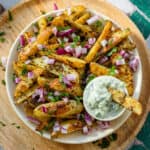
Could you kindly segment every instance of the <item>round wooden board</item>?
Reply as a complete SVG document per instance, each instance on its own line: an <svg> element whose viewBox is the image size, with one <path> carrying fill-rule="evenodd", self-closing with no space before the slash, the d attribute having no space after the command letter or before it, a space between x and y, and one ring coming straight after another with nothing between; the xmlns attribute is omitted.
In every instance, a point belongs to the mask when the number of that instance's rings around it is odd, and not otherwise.
<svg viewBox="0 0 150 150"><path fill-rule="evenodd" d="M140 96L140 100L143 105L143 114L139 117L133 114L120 129L117 130L118 136L119 137L117 141L111 143L110 147L106 150L123 150L127 147L137 134L141 128L146 118L148 111L148 106L150 83L149 85L150 77L149 78L150 70L148 57L148 53L146 50L146 45L144 40L142 36L134 24L130 21L128 17L121 12L116 8L103 0L72 0L27 0L27 1L16 6L11 10L13 15L13 21L9 22L7 20L7 11L3 14L0 20L0 31L5 31L6 35L5 36L6 40L4 43L0 43L0 56L7 56L9 52L11 46L14 41L21 30L34 19L40 15L42 10L46 12L53 10L53 3L55 2L58 4L59 8L63 8L68 7L75 4L82 4L92 9L103 13L111 18L117 22L123 27L129 27L132 31L132 37L136 43L138 48L142 63L143 70L143 74L142 89ZM18 118L16 114L13 110L9 103L5 88L1 83L0 88L0 120L6 123L6 127L0 128L0 143L4 148L6 150L40 150L94 150L101 149L91 144L73 145L59 144L43 138L32 131ZM21 129L14 128L16 127L10 124L14 122L21 126ZM0 80L4 79L4 73L2 70L0 73Z"/></svg>

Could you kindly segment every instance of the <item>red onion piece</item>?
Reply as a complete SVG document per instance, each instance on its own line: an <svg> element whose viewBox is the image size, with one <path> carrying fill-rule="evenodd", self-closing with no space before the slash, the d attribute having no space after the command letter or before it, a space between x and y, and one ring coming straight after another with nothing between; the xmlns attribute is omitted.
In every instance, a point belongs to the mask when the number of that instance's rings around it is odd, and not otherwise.
<svg viewBox="0 0 150 150"><path fill-rule="evenodd" d="M68 29L63 31L58 32L58 36L62 37L67 36L68 36L74 32L76 30L72 29Z"/></svg>
<svg viewBox="0 0 150 150"><path fill-rule="evenodd" d="M108 57L107 56L103 56L99 61L100 64L103 64L108 61Z"/></svg>
<svg viewBox="0 0 150 150"><path fill-rule="evenodd" d="M37 26L35 25L33 25L33 31L34 33L38 33L39 30Z"/></svg>
<svg viewBox="0 0 150 150"><path fill-rule="evenodd" d="M125 61L122 57L121 59L117 59L115 63L117 67L118 66L126 64L125 63Z"/></svg>
<svg viewBox="0 0 150 150"><path fill-rule="evenodd" d="M58 10L58 7L56 3L53 4L53 9L56 10Z"/></svg>
<svg viewBox="0 0 150 150"><path fill-rule="evenodd" d="M58 55L63 55L68 53L62 48L58 48L56 52Z"/></svg>
<svg viewBox="0 0 150 150"><path fill-rule="evenodd" d="M93 125L92 124L92 117L87 113L86 112L84 116L86 124L89 126Z"/></svg>
<svg viewBox="0 0 150 150"><path fill-rule="evenodd" d="M36 37L31 37L31 39L30 37L28 41L31 43L36 41Z"/></svg>
<svg viewBox="0 0 150 150"><path fill-rule="evenodd" d="M129 62L129 65L131 69L135 72L136 72L139 65L139 60L135 55L134 58L133 56Z"/></svg>
<svg viewBox="0 0 150 150"><path fill-rule="evenodd" d="M83 128L83 132L84 134L88 134L89 130L87 126L84 126Z"/></svg>
<svg viewBox="0 0 150 150"><path fill-rule="evenodd" d="M65 47L64 50L69 53L71 53L75 50L69 45Z"/></svg>
<svg viewBox="0 0 150 150"><path fill-rule="evenodd" d="M53 127L53 131L56 132L60 131L60 125L58 121L56 121Z"/></svg>
<svg viewBox="0 0 150 150"><path fill-rule="evenodd" d="M44 113L47 113L48 111L48 109L44 106L41 107L41 108Z"/></svg>
<svg viewBox="0 0 150 150"><path fill-rule="evenodd" d="M31 62L31 60L27 60L26 59L25 64L30 64Z"/></svg>
<svg viewBox="0 0 150 150"><path fill-rule="evenodd" d="M42 56L44 63L50 65L55 63L55 59L48 58L47 56Z"/></svg>
<svg viewBox="0 0 150 150"><path fill-rule="evenodd" d="M38 88L38 90L37 88L32 96L32 99L36 98L38 96L39 97L37 101L38 102L45 102L44 93L44 89L42 88Z"/></svg>
<svg viewBox="0 0 150 150"><path fill-rule="evenodd" d="M75 57L80 57L82 53L82 48L83 47L79 46L75 48Z"/></svg>
<svg viewBox="0 0 150 150"><path fill-rule="evenodd" d="M104 39L104 40L101 41L102 48L103 47L105 47L107 45L108 41Z"/></svg>
<svg viewBox="0 0 150 150"><path fill-rule="evenodd" d="M7 64L7 57L3 56L1 57L1 61L3 68L6 68Z"/></svg>
<svg viewBox="0 0 150 150"><path fill-rule="evenodd" d="M101 129L108 129L110 126L110 122L106 121L105 122L103 121L97 121L97 123Z"/></svg>
<svg viewBox="0 0 150 150"><path fill-rule="evenodd" d="M76 79L76 75L74 74L67 74L66 76L67 80L71 81L75 81Z"/></svg>
<svg viewBox="0 0 150 150"><path fill-rule="evenodd" d="M91 48L91 45L87 43L86 43L84 47L88 49Z"/></svg>
<svg viewBox="0 0 150 150"><path fill-rule="evenodd" d="M64 76L63 79L63 81L66 85L71 86L72 86L72 84L70 80L68 80L68 78Z"/></svg>
<svg viewBox="0 0 150 150"><path fill-rule="evenodd" d="M89 44L92 45L95 43L96 39L97 38L89 38L88 41Z"/></svg>
<svg viewBox="0 0 150 150"><path fill-rule="evenodd" d="M69 38L65 37L63 38L64 42L68 42L69 40Z"/></svg>
<svg viewBox="0 0 150 150"><path fill-rule="evenodd" d="M56 27L54 27L53 26L52 31L55 36L57 36L58 31Z"/></svg>
<svg viewBox="0 0 150 150"><path fill-rule="evenodd" d="M43 50L45 47L45 46L41 44L37 44L37 46L39 50Z"/></svg>
<svg viewBox="0 0 150 150"><path fill-rule="evenodd" d="M21 35L19 40L21 47L24 47L26 43L25 40L24 35Z"/></svg>
<svg viewBox="0 0 150 150"><path fill-rule="evenodd" d="M31 116L27 116L27 119L31 122L37 125L40 125L41 122L37 119Z"/></svg>
<svg viewBox="0 0 150 150"><path fill-rule="evenodd" d="M32 72L28 72L27 77L28 75L28 79L33 79L34 77L34 73Z"/></svg>
<svg viewBox="0 0 150 150"><path fill-rule="evenodd" d="M18 77L15 78L15 83L17 84L22 80Z"/></svg>
<svg viewBox="0 0 150 150"><path fill-rule="evenodd" d="M62 100L66 103L68 103L69 100L68 97L63 97Z"/></svg>
<svg viewBox="0 0 150 150"><path fill-rule="evenodd" d="M128 54L125 50L121 50L120 53L121 56L125 59L129 59L129 52Z"/></svg>
<svg viewBox="0 0 150 150"><path fill-rule="evenodd" d="M61 126L61 130L60 128L62 134L67 134L68 132L66 128L62 127Z"/></svg>
<svg viewBox="0 0 150 150"><path fill-rule="evenodd" d="M90 25L94 23L99 20L99 16L93 16L86 21L88 25Z"/></svg>
<svg viewBox="0 0 150 150"><path fill-rule="evenodd" d="M61 93L59 91L55 91L54 94L54 96L59 96Z"/></svg>

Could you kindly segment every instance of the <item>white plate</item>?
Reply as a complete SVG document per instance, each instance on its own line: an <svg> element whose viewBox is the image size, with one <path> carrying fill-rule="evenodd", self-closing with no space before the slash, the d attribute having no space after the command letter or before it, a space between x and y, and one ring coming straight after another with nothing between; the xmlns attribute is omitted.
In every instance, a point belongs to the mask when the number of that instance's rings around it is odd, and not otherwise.
<svg viewBox="0 0 150 150"><path fill-rule="evenodd" d="M28 121L28 120L26 117L25 113L21 107L14 104L14 100L13 95L15 87L15 85L12 80L13 68L12 63L17 57L17 46L19 42L19 38L21 34L30 29L31 25L36 22L41 18L45 16L53 15L64 10L63 8L62 10L54 11L48 13L44 15L37 18L26 27L20 34L17 38L12 46L9 54L8 61L7 65L5 78L6 82L7 93L9 98L9 100L13 108L22 121L31 129L35 132L39 134L39 133L35 131L35 125ZM95 141L95 140L100 139L110 134L120 127L123 123L127 120L131 113L130 112L126 110L121 117L111 122L110 128L105 130L97 129L96 128L91 131L88 135L84 135L80 132L72 133L72 134L61 137L52 140L62 143L74 144L78 144L85 143ZM141 61L139 64L139 67L136 73L135 72L134 78L135 84L134 82L135 88L134 93L133 98L134 96L137 100L139 97L141 88L142 74ZM88 10L95 14L107 19L111 20L112 22L118 26L114 21L102 14L98 13L94 11ZM44 137L48 139L50 139L50 134L48 133L44 133L43 136ZM139 59L140 60L137 50L135 50L135 54Z"/></svg>

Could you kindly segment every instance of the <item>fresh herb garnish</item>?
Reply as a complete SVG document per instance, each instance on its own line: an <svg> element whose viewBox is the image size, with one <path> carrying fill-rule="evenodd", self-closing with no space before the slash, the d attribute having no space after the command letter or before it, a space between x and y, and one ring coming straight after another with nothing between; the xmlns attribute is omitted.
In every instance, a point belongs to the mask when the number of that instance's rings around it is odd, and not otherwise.
<svg viewBox="0 0 150 150"><path fill-rule="evenodd" d="M67 93L62 93L61 92L60 97L68 97L70 95Z"/></svg>
<svg viewBox="0 0 150 150"><path fill-rule="evenodd" d="M60 44L60 47L63 48L64 48L65 41L64 43L63 39Z"/></svg>
<svg viewBox="0 0 150 150"><path fill-rule="evenodd" d="M70 29L70 26L60 27L59 25L57 28L58 31L62 31Z"/></svg>
<svg viewBox="0 0 150 150"><path fill-rule="evenodd" d="M71 43L71 48L75 48L76 46L76 44L75 43Z"/></svg>
<svg viewBox="0 0 150 150"><path fill-rule="evenodd" d="M100 146L101 148L105 148L109 147L110 143L108 139L107 138L103 138L101 143L97 145Z"/></svg>
<svg viewBox="0 0 150 150"><path fill-rule="evenodd" d="M23 69L22 68L22 73L20 74L24 75L27 74L28 71L25 65Z"/></svg>
<svg viewBox="0 0 150 150"><path fill-rule="evenodd" d="M73 42L77 44L80 40L80 36L76 36L73 38Z"/></svg>
<svg viewBox="0 0 150 150"><path fill-rule="evenodd" d="M45 14L46 12L44 10L40 10L41 14Z"/></svg>
<svg viewBox="0 0 150 150"><path fill-rule="evenodd" d="M5 32L1 31L0 33L0 37L1 36L5 35Z"/></svg>
<svg viewBox="0 0 150 150"><path fill-rule="evenodd" d="M48 131L54 126L55 120L55 119L51 120L50 120L47 126L44 127L44 130Z"/></svg>
<svg viewBox="0 0 150 150"><path fill-rule="evenodd" d="M0 38L0 42L3 43L5 42L5 38L1 37Z"/></svg>
<svg viewBox="0 0 150 150"><path fill-rule="evenodd" d="M61 74L59 74L59 82L63 82L63 75Z"/></svg>
<svg viewBox="0 0 150 150"><path fill-rule="evenodd" d="M19 43L17 47L17 51L21 49L22 47L20 43Z"/></svg>
<svg viewBox="0 0 150 150"><path fill-rule="evenodd" d="M53 17L52 16L48 16L47 19L48 23L49 22L53 20Z"/></svg>
<svg viewBox="0 0 150 150"><path fill-rule="evenodd" d="M88 83L93 80L96 76L92 74L90 75L89 75L86 82Z"/></svg>
<svg viewBox="0 0 150 150"><path fill-rule="evenodd" d="M121 55L117 57L117 60L119 60L123 59Z"/></svg>
<svg viewBox="0 0 150 150"><path fill-rule="evenodd" d="M78 103L83 100L83 97L79 96L76 96L74 97L77 102Z"/></svg>
<svg viewBox="0 0 150 150"><path fill-rule="evenodd" d="M116 73L116 67L114 66L112 66L109 71L109 75L110 75L114 76Z"/></svg>
<svg viewBox="0 0 150 150"><path fill-rule="evenodd" d="M6 84L5 80L3 80L0 82L4 85L6 85Z"/></svg>
<svg viewBox="0 0 150 150"><path fill-rule="evenodd" d="M7 126L6 125L4 122L0 121L0 125L3 127Z"/></svg>
<svg viewBox="0 0 150 150"><path fill-rule="evenodd" d="M107 52L107 56L111 56L113 53L117 52L117 47L114 47L108 54Z"/></svg>
<svg viewBox="0 0 150 150"><path fill-rule="evenodd" d="M117 134L116 133L112 133L112 134L107 137L111 140L109 141L116 141L117 139Z"/></svg>
<svg viewBox="0 0 150 150"><path fill-rule="evenodd" d="M10 10L8 10L8 20L11 21L13 20L13 18L12 14Z"/></svg>
<svg viewBox="0 0 150 150"><path fill-rule="evenodd" d="M102 26L102 22L99 20L95 22L95 27L101 27Z"/></svg>

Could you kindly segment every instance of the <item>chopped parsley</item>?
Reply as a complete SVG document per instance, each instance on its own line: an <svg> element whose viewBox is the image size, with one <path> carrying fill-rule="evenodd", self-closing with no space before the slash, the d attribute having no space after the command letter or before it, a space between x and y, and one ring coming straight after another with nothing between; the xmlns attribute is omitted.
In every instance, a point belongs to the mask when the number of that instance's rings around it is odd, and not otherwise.
<svg viewBox="0 0 150 150"><path fill-rule="evenodd" d="M115 76L114 75L116 74L116 70L115 66L112 66L109 71L109 75Z"/></svg>
<svg viewBox="0 0 150 150"><path fill-rule="evenodd" d="M63 48L64 48L65 41L64 43L63 39L60 44L60 47Z"/></svg>
<svg viewBox="0 0 150 150"><path fill-rule="evenodd" d="M73 38L73 42L77 44L80 40L80 36L76 36Z"/></svg>
<svg viewBox="0 0 150 150"><path fill-rule="evenodd" d="M79 96L76 96L74 97L77 102L78 103L83 100L83 97Z"/></svg>
<svg viewBox="0 0 150 150"><path fill-rule="evenodd" d="M4 85L6 85L6 84L5 80L3 80L0 82Z"/></svg>
<svg viewBox="0 0 150 150"><path fill-rule="evenodd" d="M1 31L0 33L0 37L1 36L5 35L5 32Z"/></svg>
<svg viewBox="0 0 150 150"><path fill-rule="evenodd" d="M0 42L3 43L5 42L5 38L1 37L0 38Z"/></svg>
<svg viewBox="0 0 150 150"><path fill-rule="evenodd" d="M20 43L19 43L17 47L17 51L21 49L22 47Z"/></svg>
<svg viewBox="0 0 150 150"><path fill-rule="evenodd" d="M111 56L113 53L117 52L118 48L117 50L117 47L114 47L108 54L107 52L107 56Z"/></svg>
<svg viewBox="0 0 150 150"><path fill-rule="evenodd" d="M48 131L54 126L55 120L55 119L51 120L50 120L47 126L44 127L44 130Z"/></svg>
<svg viewBox="0 0 150 150"><path fill-rule="evenodd" d="M11 21L13 20L13 18L12 14L10 10L8 10L8 20Z"/></svg>
<svg viewBox="0 0 150 150"><path fill-rule="evenodd" d="M61 74L59 74L59 82L63 82L63 75Z"/></svg>
<svg viewBox="0 0 150 150"><path fill-rule="evenodd" d="M59 25L57 28L58 31L62 31L70 29L70 26L60 27Z"/></svg>
<svg viewBox="0 0 150 150"><path fill-rule="evenodd" d="M21 74L23 75L27 74L28 71L25 65L24 68L22 70Z"/></svg>
<svg viewBox="0 0 150 150"><path fill-rule="evenodd" d="M6 125L4 122L0 121L0 125L3 127L7 126Z"/></svg>
<svg viewBox="0 0 150 150"><path fill-rule="evenodd" d="M48 16L47 19L48 23L49 22L53 20L53 17L52 16Z"/></svg>
<svg viewBox="0 0 150 150"><path fill-rule="evenodd" d="M88 83L93 80L96 76L92 74L88 76L86 83Z"/></svg>
<svg viewBox="0 0 150 150"><path fill-rule="evenodd" d="M95 27L101 27L102 26L102 22L99 20L95 22Z"/></svg>

